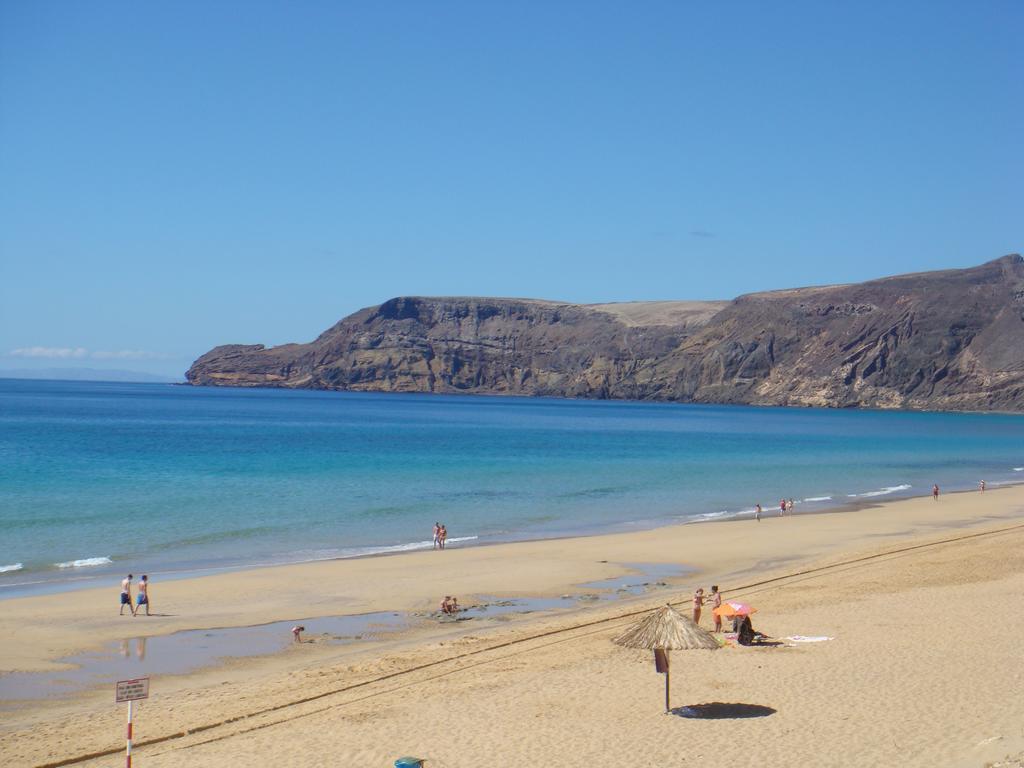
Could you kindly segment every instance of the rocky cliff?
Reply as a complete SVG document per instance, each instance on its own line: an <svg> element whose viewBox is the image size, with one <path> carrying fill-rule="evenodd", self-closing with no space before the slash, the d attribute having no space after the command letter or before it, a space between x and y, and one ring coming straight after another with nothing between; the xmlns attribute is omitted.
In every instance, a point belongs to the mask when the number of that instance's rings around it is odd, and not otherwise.
<svg viewBox="0 0 1024 768"><path fill-rule="evenodd" d="M199 358L185 375L191 384L401 392L470 393L785 405L983 410L1024 410L1024 258L1010 255L974 268L898 276L863 283L757 293L722 302L659 302L589 305L518 299L402 297L354 313L308 344L219 346Z"/></svg>

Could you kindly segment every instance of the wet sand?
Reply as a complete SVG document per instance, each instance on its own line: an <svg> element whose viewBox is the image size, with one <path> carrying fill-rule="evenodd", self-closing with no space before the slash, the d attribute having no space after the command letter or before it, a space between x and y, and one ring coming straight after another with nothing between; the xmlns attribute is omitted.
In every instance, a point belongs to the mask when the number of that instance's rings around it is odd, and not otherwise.
<svg viewBox="0 0 1024 768"><path fill-rule="evenodd" d="M0 651L7 670L54 670L58 659L146 632L153 634L374 611L430 612L445 593L472 604L474 595L550 597L587 591L579 585L627 573L624 563L667 563L694 569L663 588L613 601L579 602L553 616L533 614L450 623L427 621L384 638L344 644L307 643L258 659L229 659L189 674L154 678L152 698L139 707L139 741L212 726L207 730L139 748L146 765L214 765L232 756L244 764L390 765L400 754L418 753L439 766L476 766L483 758L527 765L666 764L737 765L736 752L715 746L732 737L751 745L749 764L886 765L978 764L1024 737L1018 691L1024 688L1019 652L1024 610L1024 516L1024 487L893 502L851 512L677 526L652 531L269 568L159 584L153 581L154 607L166 616L117 617L117 588L5 601L0 622ZM830 642L674 655L675 702L695 717L660 714L661 683L646 654L620 649L608 641L633 613L669 599L686 601L694 586L714 583L761 608L754 625L772 635L828 635ZM33 765L118 747L123 715L107 688L46 702L4 702L0 763ZM788 574L919 544L920 548L798 576ZM738 589L779 575L780 581Z"/></svg>

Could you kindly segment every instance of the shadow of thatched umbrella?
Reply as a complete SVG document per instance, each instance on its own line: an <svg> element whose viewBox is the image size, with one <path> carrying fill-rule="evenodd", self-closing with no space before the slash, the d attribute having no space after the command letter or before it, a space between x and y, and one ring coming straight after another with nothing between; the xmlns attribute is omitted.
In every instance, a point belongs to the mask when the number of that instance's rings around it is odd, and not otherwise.
<svg viewBox="0 0 1024 768"><path fill-rule="evenodd" d="M658 670L665 672L665 702L666 712L670 711L669 697L670 683L668 650L716 650L721 647L715 637L667 604L656 610L613 639L614 643L624 647L650 650L654 650Z"/></svg>

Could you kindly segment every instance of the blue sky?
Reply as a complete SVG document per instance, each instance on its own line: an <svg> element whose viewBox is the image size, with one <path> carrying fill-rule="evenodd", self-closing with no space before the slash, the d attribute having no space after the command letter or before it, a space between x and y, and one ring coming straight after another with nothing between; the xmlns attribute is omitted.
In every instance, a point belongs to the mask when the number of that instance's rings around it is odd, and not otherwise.
<svg viewBox="0 0 1024 768"><path fill-rule="evenodd" d="M1022 249L1024 70L1018 51L1024 3L834 3L526 2L263 3L252 2L98 3L12 2L0 4L0 368L39 366L113 367L178 373L213 344L306 341L349 312L402 294L527 296L583 302L681 298L728 298L751 290L857 280L899 272L971 265Z"/></svg>

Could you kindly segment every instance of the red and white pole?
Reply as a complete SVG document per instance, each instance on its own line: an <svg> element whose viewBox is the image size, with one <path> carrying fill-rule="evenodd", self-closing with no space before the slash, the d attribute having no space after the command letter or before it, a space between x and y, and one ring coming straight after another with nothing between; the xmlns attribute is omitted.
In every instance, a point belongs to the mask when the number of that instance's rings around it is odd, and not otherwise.
<svg viewBox="0 0 1024 768"><path fill-rule="evenodd" d="M132 762L132 731L133 709L133 700L128 700L128 715L126 741L126 768L131 768Z"/></svg>

